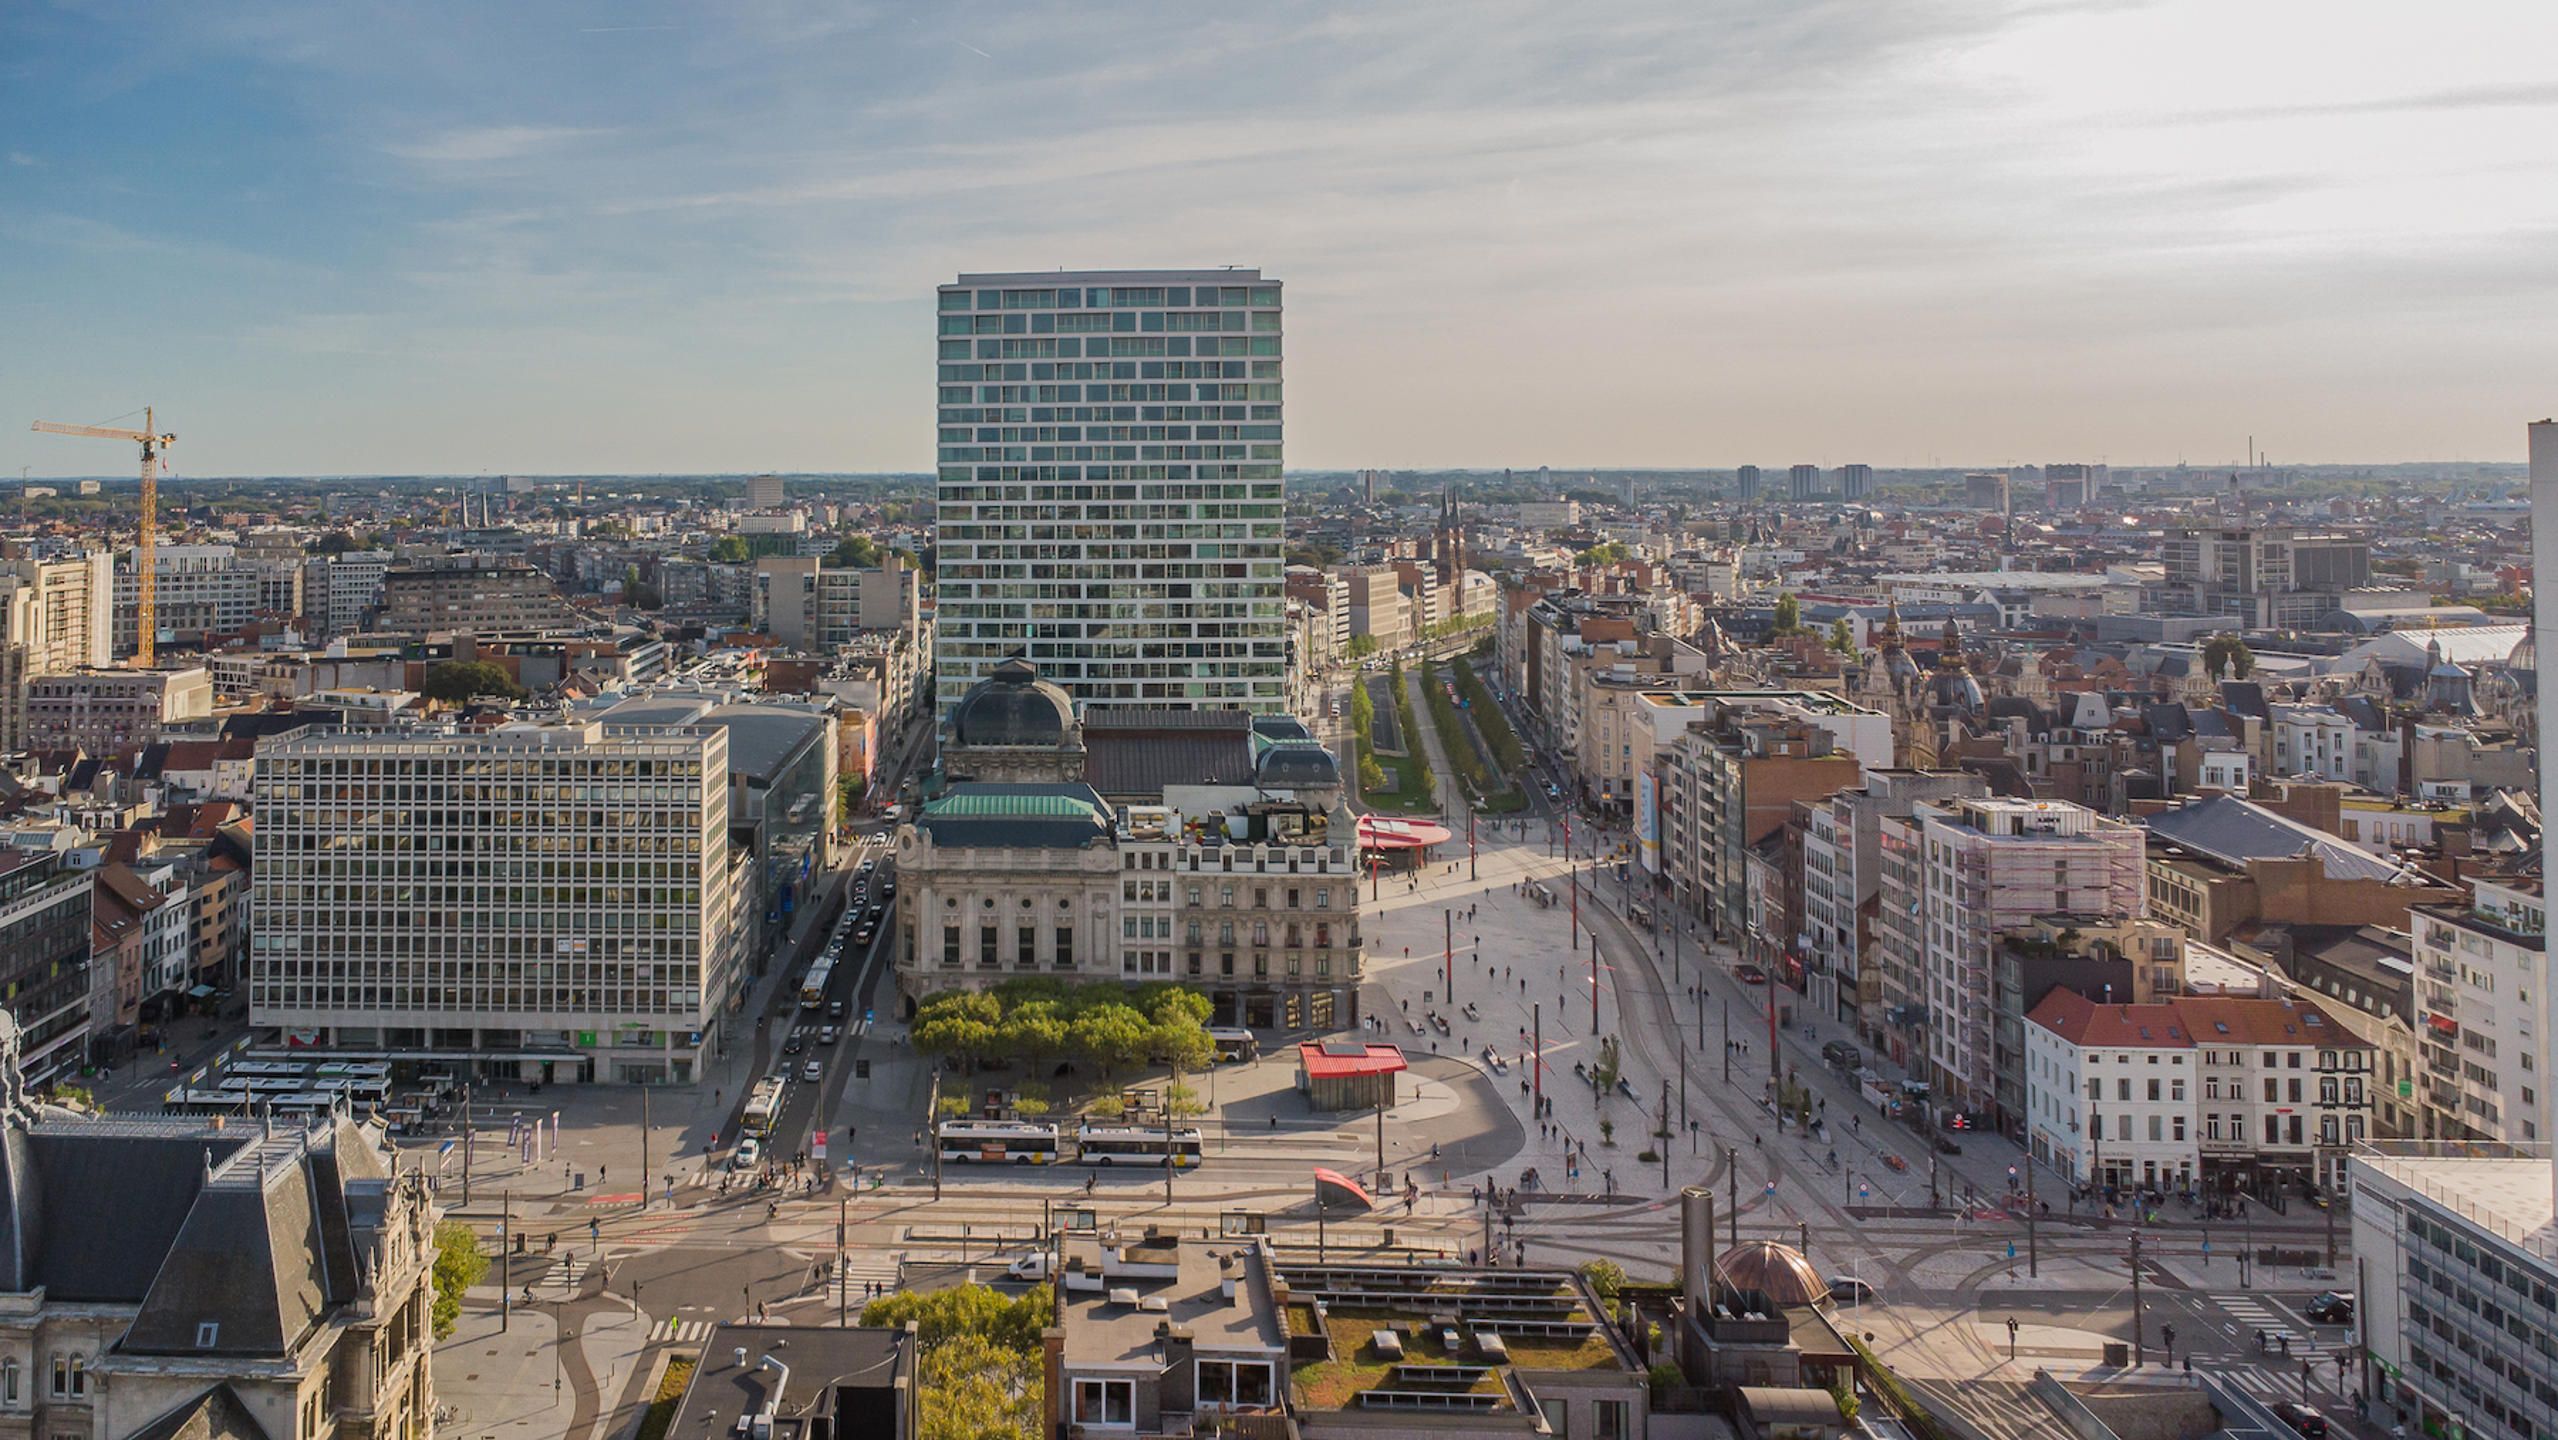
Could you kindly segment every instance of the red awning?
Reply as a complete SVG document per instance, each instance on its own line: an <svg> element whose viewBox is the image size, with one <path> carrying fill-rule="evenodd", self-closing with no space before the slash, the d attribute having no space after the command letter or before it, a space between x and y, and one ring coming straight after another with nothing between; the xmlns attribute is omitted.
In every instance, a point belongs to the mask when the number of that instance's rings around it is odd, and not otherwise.
<svg viewBox="0 0 2558 1440"><path fill-rule="evenodd" d="M1388 850L1422 848L1449 842L1452 838L1451 830L1432 821L1369 815L1362 815L1358 822L1359 843L1362 847Z"/></svg>
<svg viewBox="0 0 2558 1440"><path fill-rule="evenodd" d="M1315 1181L1317 1202L1320 1207L1353 1206L1363 1209L1374 1209L1375 1198L1361 1185L1337 1171L1317 1166L1312 1172Z"/></svg>

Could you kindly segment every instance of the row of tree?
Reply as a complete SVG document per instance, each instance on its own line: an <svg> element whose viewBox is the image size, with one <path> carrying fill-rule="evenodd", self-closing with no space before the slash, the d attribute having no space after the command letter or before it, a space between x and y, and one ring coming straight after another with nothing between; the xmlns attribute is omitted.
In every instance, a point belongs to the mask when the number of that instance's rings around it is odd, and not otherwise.
<svg viewBox="0 0 2558 1440"><path fill-rule="evenodd" d="M1212 1048L1205 1026L1212 1009L1204 995L1167 981L1130 989L1113 982L1071 983L1036 976L1005 981L990 990L945 992L922 1001L910 1034L917 1049L974 1064L992 1061L1064 1062L1097 1067L1103 1074L1147 1063L1169 1063L1180 1069L1199 1070L1211 1062Z"/></svg>
<svg viewBox="0 0 2558 1440"><path fill-rule="evenodd" d="M1352 685L1351 708L1358 782L1362 796L1381 793L1389 789L1389 782L1376 756L1373 738L1374 706L1366 681L1362 678Z"/></svg>
<svg viewBox="0 0 2558 1440"><path fill-rule="evenodd" d="M1527 774L1526 759L1522 745L1504 713L1466 657L1458 657L1453 662L1456 687L1468 702L1478 731L1492 750L1494 758L1505 774L1517 777Z"/></svg>
<svg viewBox="0 0 2558 1440"><path fill-rule="evenodd" d="M1504 792L1509 788L1493 775L1484 758L1466 734L1462 719L1447 689L1428 671L1423 676L1424 695L1442 742L1462 780L1476 799L1488 799Z"/></svg>
<svg viewBox="0 0 2558 1440"><path fill-rule="evenodd" d="M1435 808L1435 780L1411 705L1404 667L1398 660L1390 673L1399 733L1403 738L1408 771L1414 778L1412 792L1405 796L1406 800Z"/></svg>

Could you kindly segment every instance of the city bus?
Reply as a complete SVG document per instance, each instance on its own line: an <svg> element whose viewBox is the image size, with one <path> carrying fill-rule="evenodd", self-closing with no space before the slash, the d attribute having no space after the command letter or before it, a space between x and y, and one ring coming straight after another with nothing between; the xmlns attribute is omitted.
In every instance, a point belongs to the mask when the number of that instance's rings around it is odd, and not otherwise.
<svg viewBox="0 0 2558 1440"><path fill-rule="evenodd" d="M1220 1061L1249 1061L1258 1058L1259 1048L1257 1039L1249 1029L1234 1027L1211 1027L1206 1031L1212 1043L1214 1058Z"/></svg>
<svg viewBox="0 0 2558 1440"><path fill-rule="evenodd" d="M751 1089L742 1114L742 1128L745 1134L758 1137L770 1135L777 1124L783 1102L784 1078L776 1075L759 1078Z"/></svg>
<svg viewBox="0 0 2558 1440"><path fill-rule="evenodd" d="M802 1010L816 1010L824 1007L836 960L835 953L831 949L822 953L811 965L803 979L799 1003Z"/></svg>
<svg viewBox="0 0 2558 1440"><path fill-rule="evenodd" d="M1013 1121L954 1120L942 1122L937 1131L941 1157L946 1163L985 1163L1050 1164L1060 1157L1060 1128L1054 1123Z"/></svg>
<svg viewBox="0 0 2558 1440"><path fill-rule="evenodd" d="M1084 1125L1075 1137L1078 1159L1084 1164L1104 1166L1127 1164L1161 1167L1166 1163L1167 1143L1164 1131L1135 1126ZM1195 1168L1205 1159L1202 1132L1195 1127L1175 1130L1169 1146L1173 1168Z"/></svg>

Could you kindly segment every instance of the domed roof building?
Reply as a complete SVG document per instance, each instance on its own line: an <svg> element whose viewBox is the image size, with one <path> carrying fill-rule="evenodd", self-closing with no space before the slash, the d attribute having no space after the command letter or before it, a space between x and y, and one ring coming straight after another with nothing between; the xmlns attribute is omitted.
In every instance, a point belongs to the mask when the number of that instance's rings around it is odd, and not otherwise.
<svg viewBox="0 0 2558 1440"><path fill-rule="evenodd" d="M1071 697L1060 686L1040 678L1034 665L1016 656L998 664L954 706L947 721L940 766L947 780L1014 783L1080 783L1085 780L1083 737Z"/></svg>
<svg viewBox="0 0 2558 1440"><path fill-rule="evenodd" d="M1719 1259L1718 1268L1724 1281L1738 1290L1756 1292L1779 1308L1824 1304L1828 1297L1827 1284L1799 1250L1774 1241L1755 1240L1730 1248Z"/></svg>
<svg viewBox="0 0 2558 1440"><path fill-rule="evenodd" d="M1339 792L1343 785L1337 762L1329 749L1317 742L1283 742L1268 746L1256 764L1254 783L1263 790Z"/></svg>

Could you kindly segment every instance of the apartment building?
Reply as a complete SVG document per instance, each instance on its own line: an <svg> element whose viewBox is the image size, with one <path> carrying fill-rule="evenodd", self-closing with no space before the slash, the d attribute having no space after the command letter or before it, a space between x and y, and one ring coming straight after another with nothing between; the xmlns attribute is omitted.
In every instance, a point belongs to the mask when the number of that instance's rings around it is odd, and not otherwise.
<svg viewBox="0 0 2558 1440"><path fill-rule="evenodd" d="M2145 914L2141 829L2068 802L1983 797L1916 804L1907 820L1884 818L1879 838L1885 1043L1894 1060L1931 1082L1945 1109L1974 1114L2012 1134L2021 1132L2022 1116L1998 1115L1993 1040L1993 953L1998 933L2050 914L2106 920Z"/></svg>
<svg viewBox="0 0 2558 1440"><path fill-rule="evenodd" d="M1879 836L1884 817L1907 818L1917 803L1987 795L1986 780L1972 772L1868 768L1862 784L1810 802L1804 844L1802 888L1805 926L1802 946L1810 1011L1845 1023L1862 1037L1879 1023L1882 983L1872 953L1877 935L1875 910L1880 889Z"/></svg>
<svg viewBox="0 0 2558 1440"><path fill-rule="evenodd" d="M1318 670L1339 663L1347 654L1353 633L1348 581L1342 572L1321 570L1311 566L1291 566L1286 572L1284 586L1287 598L1306 607L1310 644L1306 655L1310 665Z"/></svg>
<svg viewBox="0 0 2558 1440"><path fill-rule="evenodd" d="M8 994L7 1013L14 1018L20 1063L30 1084L40 1086L87 1063L92 1005L90 972L94 875L58 852L0 848L0 993Z"/></svg>
<svg viewBox="0 0 2558 1440"><path fill-rule="evenodd" d="M1391 651L1414 642L1418 628L1412 617L1410 599L1402 588L1400 573L1392 565L1370 565L1347 568L1333 572L1344 591L1346 623L1350 637L1371 636L1378 649Z"/></svg>
<svg viewBox="0 0 2558 1440"><path fill-rule="evenodd" d="M1689 724L1660 756L1649 778L1657 781L1657 816L1637 818L1638 845L1649 829L1657 835L1662 870L1678 910L1705 922L1719 938L1739 938L1746 932L1748 859L1751 851L1785 825L1799 802L1818 802L1860 783L1864 772L1858 758L1835 747L1833 734L1803 717L1741 703L1716 705L1712 719ZM1791 950L1790 936L1753 936Z"/></svg>
<svg viewBox="0 0 2558 1440"><path fill-rule="evenodd" d="M716 726L620 731L589 725L511 725L483 733L299 733L262 745L254 785L259 837L253 884L251 1017L298 1044L428 1057L522 1079L691 1083L702 1078L741 967L746 918L738 908L747 857L731 848L729 731Z"/></svg>
<svg viewBox="0 0 2558 1440"><path fill-rule="evenodd" d="M41 674L112 663L115 652L113 620L115 585L113 558L105 549L54 558L16 558L0 563L0 586L27 593L33 611L22 622L13 614L8 640L28 645L27 674Z"/></svg>
<svg viewBox="0 0 2558 1440"><path fill-rule="evenodd" d="M304 562L305 612L317 636L346 636L365 632L369 619L381 604L384 579L394 560L393 552L386 550L352 550L312 557Z"/></svg>
<svg viewBox="0 0 2558 1440"><path fill-rule="evenodd" d="M2027 1060L2031 1151L2074 1183L2268 1196L2288 1186L2338 1184L2348 1152L2369 1139L2373 1081L2372 1050L2308 1000L2188 995L2157 1004L2102 1004L2072 990L2056 989L2030 1016Z"/></svg>
<svg viewBox="0 0 2558 1440"><path fill-rule="evenodd" d="M2482 1440L2547 1440L2558 1405L2558 1352L2548 1339L2558 1328L2558 1179L2546 1143L2558 1126L2546 1084L2535 1088L2542 1145L2525 1148L2473 1142L2452 1147L2410 1144L2366 1147L2353 1161L2352 1239L2360 1273L2361 1334L2368 1351L2361 1377L2378 1407L2413 1433L2462 1434ZM2532 508L2540 514L2558 513L2558 423L2543 421L2528 426ZM2535 1073L2545 1075L2552 1060L2553 996L2545 974L2529 993L2497 994L2500 1006L2535 1010ZM2558 574L2558 525L2535 527L2532 554L2539 574ZM2518 893L2479 941L2500 943L2527 933ZM2429 952L2489 958L2465 947L2472 933L2446 920ZM2558 634L2558 586L2542 585L2536 596L2537 627ZM2558 767L2542 766L2538 795L2544 815L2558 805ZM2558 734L2552 691L2542 686L2536 700L2541 735ZM2508 1110L2498 1117L2509 1133L2520 1131L2522 1118ZM2519 1086L2507 1090L2507 1106L2519 1105ZM2415 923L2431 928L2439 918L2427 913Z"/></svg>
<svg viewBox="0 0 2558 1440"><path fill-rule="evenodd" d="M2165 578L2159 594L2172 613L2230 616L2244 628L2308 627L2342 606L2347 592L2371 585L2370 541L2367 535L2340 531L2305 531L2291 526L2171 527L2160 544Z"/></svg>
<svg viewBox="0 0 2558 1440"><path fill-rule="evenodd" d="M401 563L383 573L378 630L400 634L488 633L545 630L568 624L572 615L549 575L519 560L485 556L458 556L427 563Z"/></svg>
<svg viewBox="0 0 2558 1440"><path fill-rule="evenodd" d="M2543 1013L2549 999L2545 946L2545 905L2539 880L2480 878L2468 904L2442 903L2413 906L2410 926L2416 975L2416 1021L2424 1107L2435 1120L2434 1138L2545 1144L2551 1137L2543 1131L2546 1049Z"/></svg>
<svg viewBox="0 0 2558 1440"><path fill-rule="evenodd" d="M172 727L211 717L213 693L209 671L199 665L148 670L86 669L29 678L26 688L24 744L31 750L78 748L99 756L156 742Z"/></svg>
<svg viewBox="0 0 2558 1440"><path fill-rule="evenodd" d="M1083 703L1176 704L1278 713L1285 708L1282 284L1254 269L964 274L938 290L937 709L945 714L1000 661L1024 656Z"/></svg>
<svg viewBox="0 0 2558 1440"><path fill-rule="evenodd" d="M874 570L827 566L818 556L769 556L756 561L752 624L788 648L822 652L851 644L858 635L875 632L902 634L912 641L920 638L921 596L919 570L893 558Z"/></svg>
<svg viewBox="0 0 2558 1440"><path fill-rule="evenodd" d="M227 544L159 544L154 549L155 623L160 643L193 646L242 631L261 616L290 620L305 614L303 561L297 549L289 556ZM132 655L137 645L139 593L131 551L116 555L114 572L113 651L118 656Z"/></svg>

